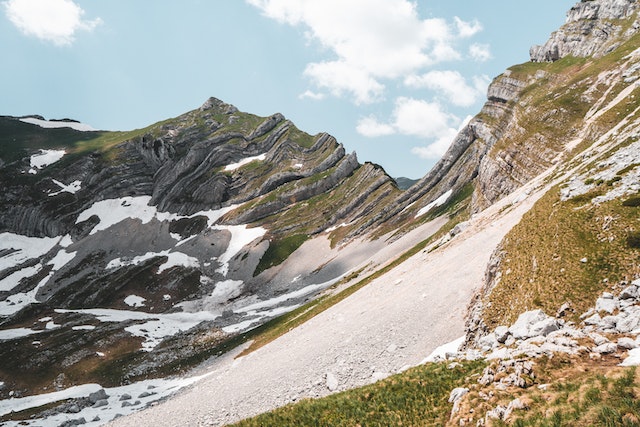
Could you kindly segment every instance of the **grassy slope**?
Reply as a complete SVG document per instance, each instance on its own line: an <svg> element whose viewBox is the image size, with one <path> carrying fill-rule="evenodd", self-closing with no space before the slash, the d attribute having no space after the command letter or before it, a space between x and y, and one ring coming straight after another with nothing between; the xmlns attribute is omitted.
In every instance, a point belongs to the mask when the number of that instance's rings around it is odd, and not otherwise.
<svg viewBox="0 0 640 427"><path fill-rule="evenodd" d="M485 419L486 413L499 405L506 406L517 397L526 407L514 411L508 422L497 420L487 421L489 426L608 426L640 426L640 377L635 368L616 367L617 359L613 358L596 362L585 356L574 357L559 356L551 359L544 358L534 361L535 378L529 380L526 388L510 387L500 390L492 386L481 386L477 381L487 363L483 361L466 362L452 365L448 362L430 363L416 367L373 384L315 400L307 399L237 423L235 427L340 426L443 426L476 425L480 419ZM450 392L457 387L469 388L469 392L460 403L460 411L451 417L453 404L448 402ZM551 384L541 388L541 384Z"/></svg>
<svg viewBox="0 0 640 427"><path fill-rule="evenodd" d="M450 391L454 388L468 385L470 374L481 372L484 362L468 362L449 370L445 364L430 364L409 370L402 374L396 375L375 384L316 400L305 400L297 404L284 407L263 415L234 424L238 427L260 426L265 427L306 426L442 426L447 422L451 408L448 400Z"/></svg>

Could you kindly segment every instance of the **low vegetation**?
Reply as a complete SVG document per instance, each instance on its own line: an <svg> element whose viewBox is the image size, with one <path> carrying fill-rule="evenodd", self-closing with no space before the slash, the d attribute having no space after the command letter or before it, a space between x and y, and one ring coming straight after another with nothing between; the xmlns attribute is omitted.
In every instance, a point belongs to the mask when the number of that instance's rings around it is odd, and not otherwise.
<svg viewBox="0 0 640 427"><path fill-rule="evenodd" d="M638 206L618 199L598 204L591 203L592 199L610 189L607 183L603 183L590 192L562 202L559 196L559 188L555 187L539 200L536 204L507 235L503 245L504 253L501 265L501 279L488 298L483 319L489 327L512 324L521 312L539 308L552 315L565 303L571 304L574 320L592 306L599 295L621 281L631 281L640 275L638 238Z"/></svg>
<svg viewBox="0 0 640 427"><path fill-rule="evenodd" d="M425 364L370 385L314 400L307 399L237 423L235 427L268 426L388 426L393 425L416 426L440 426L483 425L497 427L515 426L566 427L581 425L588 426L640 426L640 377L635 367L627 368L618 367L616 357L595 361L584 355L579 356L557 355L552 358L533 359L535 376L524 388L510 386L503 389L479 384L477 380L488 363L482 360L458 363L442 362ZM488 417L488 413L500 405L505 407L517 397L522 407L513 411L506 420ZM448 401L451 391L461 386L469 391L460 402L458 412L452 414L453 404Z"/></svg>
<svg viewBox="0 0 640 427"><path fill-rule="evenodd" d="M297 404L287 406L257 417L237 423L235 427L268 426L278 427L293 426L443 426L448 421L452 405L448 402L450 390L467 385L472 381L471 376L481 372L484 365L482 361L462 363L450 369L445 363L433 363L411 369L404 373L390 377L371 385L316 400L304 400Z"/></svg>
<svg viewBox="0 0 640 427"><path fill-rule="evenodd" d="M271 241L269 247L260 260L254 272L254 276L256 276L267 269L280 264L283 262L309 238L309 236L304 234L298 234L281 238L281 239Z"/></svg>

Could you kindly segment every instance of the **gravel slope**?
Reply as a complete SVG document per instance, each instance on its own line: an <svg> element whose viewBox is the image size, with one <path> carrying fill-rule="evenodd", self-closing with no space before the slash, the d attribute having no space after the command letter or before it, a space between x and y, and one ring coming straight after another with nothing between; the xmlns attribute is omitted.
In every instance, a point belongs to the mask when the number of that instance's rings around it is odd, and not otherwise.
<svg viewBox="0 0 640 427"><path fill-rule="evenodd" d="M429 254L422 252L333 307L275 341L245 357L236 360L230 355L215 361L210 367L211 375L168 401L138 413L115 420L112 426L173 426L177 425L206 426L222 425L275 408L301 398L322 396L333 392L364 385L407 367L418 364L438 346L458 338L464 334L464 313L473 293L481 284L490 255L504 236L531 206L541 192L527 197L509 209L500 211L514 200L521 200L522 190L476 216L467 229L441 248Z"/></svg>

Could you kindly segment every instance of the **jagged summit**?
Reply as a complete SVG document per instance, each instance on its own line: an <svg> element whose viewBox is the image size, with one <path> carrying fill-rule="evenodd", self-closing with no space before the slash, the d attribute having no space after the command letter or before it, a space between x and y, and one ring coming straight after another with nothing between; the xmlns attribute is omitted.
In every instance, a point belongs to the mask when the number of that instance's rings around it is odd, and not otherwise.
<svg viewBox="0 0 640 427"><path fill-rule="evenodd" d="M583 0L568 11L565 25L560 29L552 34L549 40L542 46L533 46L530 50L531 61L538 62L556 61L569 55L579 57L600 57L610 52L620 45L622 41L634 35L640 27L640 23L636 19L631 23L624 21L636 12L638 5L635 0Z"/></svg>

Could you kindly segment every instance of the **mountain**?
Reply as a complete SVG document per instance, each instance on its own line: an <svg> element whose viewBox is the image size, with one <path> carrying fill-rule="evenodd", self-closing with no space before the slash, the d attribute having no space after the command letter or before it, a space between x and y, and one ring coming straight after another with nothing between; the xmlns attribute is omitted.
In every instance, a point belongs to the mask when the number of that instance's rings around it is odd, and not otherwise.
<svg viewBox="0 0 640 427"><path fill-rule="evenodd" d="M365 231L357 228L400 193L392 179L377 165L361 164L328 134L306 135L279 114L263 118L240 112L236 108L212 97L199 110L132 132L83 131L73 122L48 122L40 118L1 117L0 180L5 190L1 198L0 245L2 260L0 276L0 336L13 338L0 348L0 378L13 389L28 394L49 389L59 376L65 386L91 381L115 385L138 378L175 372L188 364L185 359L200 360L216 353L227 339L274 316L293 309L331 285L369 258L330 248L354 239ZM308 260L304 266L287 266L285 261L306 242L310 252L321 250L325 256ZM47 358L33 358L47 347Z"/></svg>
<svg viewBox="0 0 640 427"><path fill-rule="evenodd" d="M640 49L638 5L630 0L580 0L568 13L566 23L543 45L530 48L531 61L511 67L491 82L484 107L455 138L442 159L423 178L404 190L377 165L361 164L328 134L307 135L278 114L261 119L213 98L199 109L141 130L123 133L44 127L13 117L0 117L0 179L2 183L0 234L0 413L9 420L47 419L51 424L99 418L108 421L198 380L198 385L147 411L116 420L113 425L223 425L300 400L381 382L315 403L306 401L250 421L246 425L304 425L309 418L325 424L500 425L547 425L635 425L640 418L635 371L617 365L640 363L640 252L638 218L640 183ZM10 396L48 395L49 408ZM203 361L193 377L170 379Z"/></svg>

